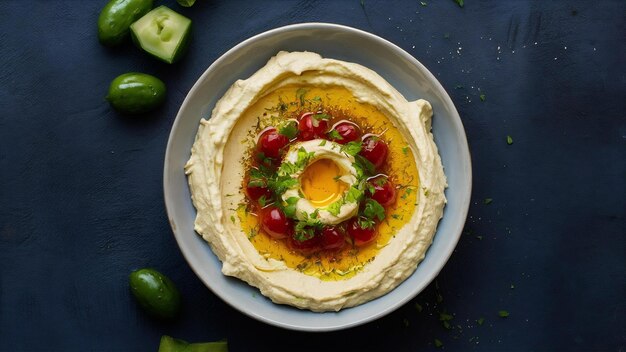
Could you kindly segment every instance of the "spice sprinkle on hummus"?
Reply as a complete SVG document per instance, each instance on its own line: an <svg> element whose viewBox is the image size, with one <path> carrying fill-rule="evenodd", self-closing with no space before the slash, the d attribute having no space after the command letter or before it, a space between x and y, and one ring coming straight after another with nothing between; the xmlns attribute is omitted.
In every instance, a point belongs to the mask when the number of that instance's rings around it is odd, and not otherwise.
<svg viewBox="0 0 626 352"><path fill-rule="evenodd" d="M210 118L201 120L190 158L185 167L197 216L194 228L209 244L223 264L222 273L245 281L275 302L313 311L336 311L372 300L392 290L414 272L431 244L446 201L444 191L447 185L440 158L431 131L432 107L426 100L408 101L377 73L358 64L324 58L312 52L280 52L248 79L236 81L217 103Z"/></svg>

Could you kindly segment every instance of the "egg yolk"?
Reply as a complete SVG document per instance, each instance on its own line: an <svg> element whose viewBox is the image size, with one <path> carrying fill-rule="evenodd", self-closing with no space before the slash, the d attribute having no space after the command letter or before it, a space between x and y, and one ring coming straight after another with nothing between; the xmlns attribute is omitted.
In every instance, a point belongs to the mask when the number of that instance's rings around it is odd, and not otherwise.
<svg viewBox="0 0 626 352"><path fill-rule="evenodd" d="M315 207L324 207L330 205L341 197L347 188L347 184L340 180L339 177L343 176L342 170L337 166L335 162L329 159L320 159L310 164L303 172L300 179L301 183L301 190L305 198Z"/></svg>

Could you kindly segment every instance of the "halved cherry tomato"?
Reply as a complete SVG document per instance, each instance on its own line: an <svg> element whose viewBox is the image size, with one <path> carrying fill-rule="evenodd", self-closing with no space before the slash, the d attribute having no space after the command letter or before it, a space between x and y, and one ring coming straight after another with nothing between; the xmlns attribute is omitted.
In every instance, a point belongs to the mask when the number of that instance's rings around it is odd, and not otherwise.
<svg viewBox="0 0 626 352"><path fill-rule="evenodd" d="M356 246L362 246L371 242L375 239L376 235L375 228L373 227L365 228L360 225L357 217L356 217L349 220L347 226L347 231L349 235L353 238Z"/></svg>
<svg viewBox="0 0 626 352"><path fill-rule="evenodd" d="M315 117L323 114L317 114L310 112L306 112L301 115L298 126L299 134L298 138L303 141L310 140L318 138L323 138L328 129L328 124L327 120L321 118Z"/></svg>
<svg viewBox="0 0 626 352"><path fill-rule="evenodd" d="M258 151L263 153L266 157L275 159L279 159L281 155L282 150L288 143L289 145L289 140L287 136L278 133L275 128L271 128L262 133L257 143L257 147Z"/></svg>
<svg viewBox="0 0 626 352"><path fill-rule="evenodd" d="M321 245L324 250L337 250L342 248L345 244L344 236L342 232L341 233L337 227L332 226L330 227L326 227L322 230L321 237Z"/></svg>
<svg viewBox="0 0 626 352"><path fill-rule="evenodd" d="M270 206L261 210L261 224L262 228L267 234L276 239L280 239L285 238L291 235L293 231L293 223L291 219L287 218L283 212L278 208L274 206Z"/></svg>
<svg viewBox="0 0 626 352"><path fill-rule="evenodd" d="M255 201L259 200L264 195L266 199L268 199L272 196L271 189L267 188L266 184L258 184L258 186L256 182L249 182L246 186L246 192L248 196L251 200Z"/></svg>
<svg viewBox="0 0 626 352"><path fill-rule="evenodd" d="M337 131L337 132L341 137L341 139L337 138L333 138L333 142L334 141L340 144L345 144L357 140L360 136L360 132L359 128L355 125L351 123L347 122L340 122L335 126L333 130Z"/></svg>
<svg viewBox="0 0 626 352"><path fill-rule="evenodd" d="M315 234L312 238L300 241L291 236L289 240L290 246L295 249L305 254L313 253L321 248L321 244L322 238L319 233L315 233Z"/></svg>
<svg viewBox="0 0 626 352"><path fill-rule="evenodd" d="M388 153L388 148L385 142L378 137L373 135L371 135L366 137L363 141L362 148L360 154L373 164L377 168L383 165L386 160Z"/></svg>
<svg viewBox="0 0 626 352"><path fill-rule="evenodd" d="M380 205L384 206L388 206L394 203L396 199L396 192L395 188L393 184L387 177L382 176L376 178L369 181L374 188L374 192L371 196L371 198L377 201Z"/></svg>

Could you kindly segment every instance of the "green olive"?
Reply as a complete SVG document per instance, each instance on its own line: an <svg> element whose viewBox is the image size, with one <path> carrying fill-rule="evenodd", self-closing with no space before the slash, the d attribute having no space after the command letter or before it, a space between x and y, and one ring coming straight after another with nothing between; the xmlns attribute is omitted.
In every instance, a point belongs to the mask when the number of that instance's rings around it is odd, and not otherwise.
<svg viewBox="0 0 626 352"><path fill-rule="evenodd" d="M132 271L129 277L129 282L131 291L136 298L141 307L145 309L148 313L157 317L166 319L175 317L178 313L180 309L180 296L179 292L172 281L167 277L154 269L148 268Z"/></svg>
<svg viewBox="0 0 626 352"><path fill-rule="evenodd" d="M159 79L153 76L147 74L131 72L118 76L111 82L106 100L117 110L124 113L133 114L139 114L149 112L162 104L166 96L166 88L164 83Z"/></svg>
<svg viewBox="0 0 626 352"><path fill-rule="evenodd" d="M125 40L129 33L129 29L131 24L140 18L151 10L153 5L153 0L111 0L101 11L98 20L98 37L100 42L105 45L110 46L118 45Z"/></svg>

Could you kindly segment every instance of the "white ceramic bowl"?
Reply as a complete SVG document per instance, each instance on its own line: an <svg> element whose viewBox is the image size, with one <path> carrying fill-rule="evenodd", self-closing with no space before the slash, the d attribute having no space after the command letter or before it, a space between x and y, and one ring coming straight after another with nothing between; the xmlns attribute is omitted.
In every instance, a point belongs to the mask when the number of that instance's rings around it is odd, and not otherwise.
<svg viewBox="0 0 626 352"><path fill-rule="evenodd" d="M399 47L375 35L345 26L322 23L306 23L286 26L262 33L244 41L225 53L206 70L191 89L180 108L169 137L164 166L164 193L167 212L174 234L184 256L197 275L216 295L241 312L266 323L289 329L308 331L331 331L359 325L386 315L412 299L436 277L454 250L463 228L469 206L471 189L471 161L465 134L458 112L447 93L431 73L416 59ZM430 101L434 109L433 131L443 162L449 185L446 194L448 202L433 242L424 259L410 277L388 294L362 305L337 312L316 313L273 303L253 287L237 279L224 276L221 272L222 265L206 243L193 229L196 212L192 204L186 176L183 167L190 155L190 151L201 118L208 118L216 102L237 79L245 79L264 65L269 58L281 50L292 51L314 51L325 57L359 63L379 73L410 101L420 98Z"/></svg>

